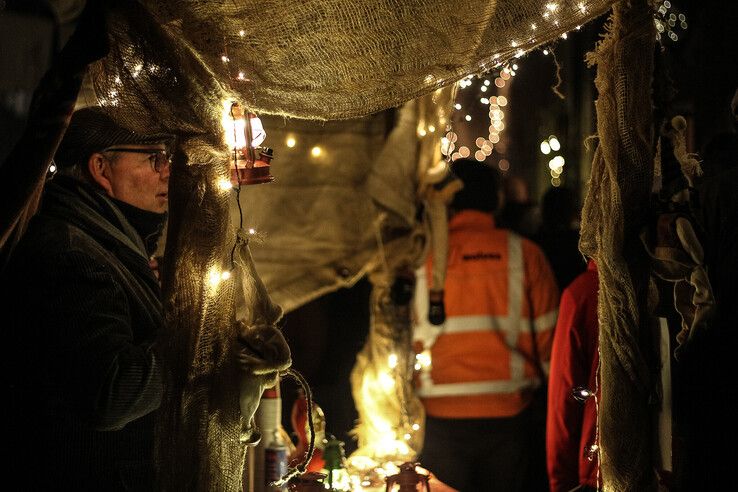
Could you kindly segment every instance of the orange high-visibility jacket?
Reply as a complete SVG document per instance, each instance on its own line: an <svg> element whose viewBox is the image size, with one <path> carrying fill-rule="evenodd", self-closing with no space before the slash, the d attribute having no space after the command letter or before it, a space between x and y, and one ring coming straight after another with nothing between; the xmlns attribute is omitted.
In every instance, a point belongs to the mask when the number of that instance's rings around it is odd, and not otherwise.
<svg viewBox="0 0 738 492"><path fill-rule="evenodd" d="M548 370L559 296L555 278L542 251L532 242L510 231L496 228L491 214L465 209L449 221L449 251L445 290L446 322L437 328L427 322L427 281L429 268L419 269L416 296L416 349L424 350L426 356L418 359L416 380L419 395L429 416L444 418L485 418L514 416L530 403L533 391L541 382L533 362L531 316L536 335L538 351L544 371Z"/></svg>

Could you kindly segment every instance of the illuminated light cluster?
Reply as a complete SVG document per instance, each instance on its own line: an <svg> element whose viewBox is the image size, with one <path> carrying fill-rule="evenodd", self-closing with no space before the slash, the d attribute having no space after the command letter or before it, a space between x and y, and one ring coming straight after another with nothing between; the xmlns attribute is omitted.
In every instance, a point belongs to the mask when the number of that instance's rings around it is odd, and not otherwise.
<svg viewBox="0 0 738 492"><path fill-rule="evenodd" d="M454 152L456 143L458 138L457 134L449 130L441 140L441 150L442 154L447 156Z"/></svg>
<svg viewBox="0 0 738 492"><path fill-rule="evenodd" d="M540 147L541 152L545 155L548 155L552 151L556 152L560 150L561 146L559 141L556 136L552 135L546 139L541 142Z"/></svg>
<svg viewBox="0 0 738 492"><path fill-rule="evenodd" d="M590 398L590 397L594 396L594 392L586 387L580 386L572 389L572 396L578 401L583 402Z"/></svg>
<svg viewBox="0 0 738 492"><path fill-rule="evenodd" d="M565 163L565 158L559 155L558 155L554 157L549 161L549 168L555 173L561 174L560 173Z"/></svg>
<svg viewBox="0 0 738 492"><path fill-rule="evenodd" d="M549 161L548 165L550 170L552 186L557 187L561 185L561 175L563 172L565 161L564 157L560 155L554 155ZM558 152L561 148L560 142L556 136L552 135L540 143L540 150L542 154L547 155L551 154L553 152Z"/></svg>
<svg viewBox="0 0 738 492"><path fill-rule="evenodd" d="M596 457L599 450L599 446L596 444L592 444L587 450L587 458L589 461L593 461Z"/></svg>
<svg viewBox="0 0 738 492"><path fill-rule="evenodd" d="M349 472L353 491L376 490L384 490L386 477L398 473L399 469L395 463L408 461L414 457L417 450L411 448L415 434L423 431L420 423L403 419L399 422L391 407L384 403L388 398L393 401L397 396L397 386L402 375L400 354L390 352L386 358L376 359L371 369L366 371L359 390L361 400L367 408L362 420L360 443L360 448L347 459L347 468Z"/></svg>
<svg viewBox="0 0 738 492"><path fill-rule="evenodd" d="M417 129L417 133L419 137L425 137L426 135L430 133L430 134L435 133L436 129L434 125L429 125L426 127L422 124L420 124Z"/></svg>
<svg viewBox="0 0 738 492"><path fill-rule="evenodd" d="M207 282L211 289L216 290L221 283L230 279L232 275L231 271L227 270L221 270L216 267L212 267L209 271L207 275Z"/></svg>
<svg viewBox="0 0 738 492"><path fill-rule="evenodd" d="M472 157L480 162L484 162L493 152L496 147L499 152L504 152L504 146L501 142L500 133L506 129L504 108L509 103L505 96L492 95L496 90L505 88L507 84L515 75L519 67L515 59L510 65L502 66L498 63L494 72L484 76L478 76L479 83L476 87L479 91L478 102L488 109L489 122L487 135L478 137L475 141L476 147L459 146L455 132L450 132L441 138L441 150L443 155L450 156L451 160ZM471 122L477 115L468 109L460 116L463 122ZM459 80L459 87L468 88L474 84L471 75ZM457 111L461 111L463 108L461 103L456 102L453 107ZM511 44L514 48L519 46L518 41L512 41Z"/></svg>
<svg viewBox="0 0 738 492"><path fill-rule="evenodd" d="M392 390L395 386L395 381L393 377L389 374L385 372L381 372L379 375L379 382L383 389L387 391Z"/></svg>
<svg viewBox="0 0 738 492"><path fill-rule="evenodd" d="M233 189L233 185L230 179L226 178L219 178L217 184L219 189L223 191L229 191Z"/></svg>
<svg viewBox="0 0 738 492"><path fill-rule="evenodd" d="M657 10L654 18L654 22L657 30L656 38L660 41L667 41L676 42L679 38L679 30L686 30L688 26L687 20L685 15L674 8L669 0L664 0Z"/></svg>
<svg viewBox="0 0 738 492"><path fill-rule="evenodd" d="M472 80L471 80L473 76L470 75L462 79L458 82L460 89L464 89L472 85Z"/></svg>
<svg viewBox="0 0 738 492"><path fill-rule="evenodd" d="M420 370L424 368L428 369L432 367L432 363L431 354L430 350L424 350L424 351L415 355L415 359L416 361L414 366L416 370Z"/></svg>

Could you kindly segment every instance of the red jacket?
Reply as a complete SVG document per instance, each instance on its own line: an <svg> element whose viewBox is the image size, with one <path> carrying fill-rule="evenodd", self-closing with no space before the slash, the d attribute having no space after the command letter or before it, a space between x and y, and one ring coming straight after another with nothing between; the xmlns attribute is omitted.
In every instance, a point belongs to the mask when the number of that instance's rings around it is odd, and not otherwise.
<svg viewBox="0 0 738 492"><path fill-rule="evenodd" d="M598 275L594 262L590 261L586 271L580 275L563 291L559 308L559 315L554 333L548 392L547 435L547 462L551 492L568 491L579 485L597 486L597 465L596 456L591 461L588 457L590 447L595 444L596 432L596 406L594 397L590 397L584 402L574 400L572 390L577 387L585 387L593 391L597 388L596 379L598 360L598 320L597 315Z"/></svg>

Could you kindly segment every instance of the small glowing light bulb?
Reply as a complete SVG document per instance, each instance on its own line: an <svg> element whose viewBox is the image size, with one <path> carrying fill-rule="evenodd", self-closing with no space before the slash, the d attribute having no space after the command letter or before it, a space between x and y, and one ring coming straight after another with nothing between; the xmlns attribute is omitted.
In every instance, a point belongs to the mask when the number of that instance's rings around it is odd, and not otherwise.
<svg viewBox="0 0 738 492"><path fill-rule="evenodd" d="M460 105L462 104L456 103L454 106L456 110L460 110L462 106Z"/></svg>
<svg viewBox="0 0 738 492"><path fill-rule="evenodd" d="M211 269L208 274L207 280L209 285L213 289L217 287L221 280L221 272L220 272L216 269Z"/></svg>
<svg viewBox="0 0 738 492"><path fill-rule="evenodd" d="M55 173L57 171L57 167L56 165L52 163L49 167L48 170L50 173Z"/></svg>
<svg viewBox="0 0 738 492"><path fill-rule="evenodd" d="M296 139L293 137L288 137L286 140L286 144L288 148L294 148L296 144Z"/></svg>
<svg viewBox="0 0 738 492"><path fill-rule="evenodd" d="M229 58L225 55L224 54L221 58L224 63L225 63L229 62Z"/></svg>
<svg viewBox="0 0 738 492"><path fill-rule="evenodd" d="M318 157L321 155L322 151L321 147L317 146L315 146L311 149L311 153L313 157Z"/></svg>
<svg viewBox="0 0 738 492"><path fill-rule="evenodd" d="M395 354L390 354L388 358L388 366L392 369L396 368L398 364L398 356Z"/></svg>
<svg viewBox="0 0 738 492"><path fill-rule="evenodd" d="M428 131L432 133L434 133L436 129L435 130L435 126L431 125L428 126Z"/></svg>
<svg viewBox="0 0 738 492"><path fill-rule="evenodd" d="M584 402L595 394L590 390L590 389L584 386L580 386L573 388L572 395L577 401Z"/></svg>
<svg viewBox="0 0 738 492"><path fill-rule="evenodd" d="M256 232L257 231L253 228L249 228L248 231L248 232L250 235L254 235Z"/></svg>
<svg viewBox="0 0 738 492"><path fill-rule="evenodd" d="M244 37L245 35L245 30L240 30L239 32L239 36Z"/></svg>
<svg viewBox="0 0 738 492"><path fill-rule="evenodd" d="M550 145L548 141L542 141L540 144L540 150L544 155L548 155L551 151L551 149Z"/></svg>
<svg viewBox="0 0 738 492"><path fill-rule="evenodd" d="M468 123L469 120L470 122L472 118L468 113L465 117L465 119Z"/></svg>
<svg viewBox="0 0 738 492"><path fill-rule="evenodd" d="M221 274L221 280L227 280L231 278L231 272L229 271L223 271Z"/></svg>
<svg viewBox="0 0 738 492"><path fill-rule="evenodd" d="M555 136L551 136L548 140L550 147L553 151L557 151L560 150L561 146L559 141L558 140Z"/></svg>
<svg viewBox="0 0 738 492"><path fill-rule="evenodd" d="M412 428L415 432L416 431L420 429L420 425L416 423L415 422L412 426Z"/></svg>
<svg viewBox="0 0 738 492"><path fill-rule="evenodd" d="M599 450L599 446L596 444L592 444L586 451L586 457L589 461L593 461L596 457Z"/></svg>
<svg viewBox="0 0 738 492"><path fill-rule="evenodd" d="M218 188L223 191L227 191L232 190L233 186L230 180L226 178L220 178L218 181Z"/></svg>

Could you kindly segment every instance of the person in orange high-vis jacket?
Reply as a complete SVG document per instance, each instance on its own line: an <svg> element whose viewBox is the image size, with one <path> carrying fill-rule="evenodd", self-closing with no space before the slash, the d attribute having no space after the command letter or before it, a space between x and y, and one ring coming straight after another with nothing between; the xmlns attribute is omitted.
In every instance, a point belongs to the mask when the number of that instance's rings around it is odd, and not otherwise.
<svg viewBox="0 0 738 492"><path fill-rule="evenodd" d="M419 353L416 385L427 414L425 442L419 461L441 480L461 491L518 491L547 489L545 465L545 398L534 405L534 396L544 392L546 376L558 306L557 283L543 253L534 243L510 231L496 228L493 213L498 204L498 175L491 167L475 161L457 159L451 170L464 182L464 188L456 194L451 204L447 274L444 286L445 320L441 325L431 325L427 319L427 280L432 264L419 271L416 292L416 349Z"/></svg>

